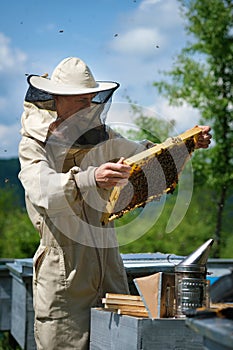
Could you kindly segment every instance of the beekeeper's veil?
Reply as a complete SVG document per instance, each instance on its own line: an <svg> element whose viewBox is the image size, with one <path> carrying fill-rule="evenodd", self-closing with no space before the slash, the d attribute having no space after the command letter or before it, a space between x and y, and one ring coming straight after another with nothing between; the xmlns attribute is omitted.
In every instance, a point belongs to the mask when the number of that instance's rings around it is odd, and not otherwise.
<svg viewBox="0 0 233 350"><path fill-rule="evenodd" d="M63 60L55 69L50 79L44 76L40 76L32 75L28 77L29 87L24 101L34 103L39 109L55 110L55 105L53 95L69 96L74 95L80 99L81 109L77 112L67 118L60 116L50 124L48 131L48 142L58 142L70 146L91 147L108 139L108 135L105 124L107 113L111 104L111 98L114 92L119 86L117 82L101 81L96 81L87 65L83 61L78 58L71 57Z"/></svg>

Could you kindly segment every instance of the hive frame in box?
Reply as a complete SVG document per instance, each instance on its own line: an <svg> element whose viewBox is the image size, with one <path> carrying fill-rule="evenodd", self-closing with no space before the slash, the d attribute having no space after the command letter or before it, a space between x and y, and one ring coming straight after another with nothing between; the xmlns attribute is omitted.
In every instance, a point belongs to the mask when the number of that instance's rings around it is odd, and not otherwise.
<svg viewBox="0 0 233 350"><path fill-rule="evenodd" d="M103 213L101 220L102 224L105 225L109 222L124 215L126 213L136 208L144 206L147 203L160 198L165 193L172 193L177 185L179 176L195 148L198 136L202 131L201 127L196 126L175 137L168 138L165 142L156 145L131 157L124 160L124 163L131 166L131 171L128 184L125 187L115 186L112 191L106 207L106 212ZM150 182L150 172L152 168L154 173L157 175ZM133 190L132 198L130 199L126 198ZM145 191L144 184L147 190Z"/></svg>

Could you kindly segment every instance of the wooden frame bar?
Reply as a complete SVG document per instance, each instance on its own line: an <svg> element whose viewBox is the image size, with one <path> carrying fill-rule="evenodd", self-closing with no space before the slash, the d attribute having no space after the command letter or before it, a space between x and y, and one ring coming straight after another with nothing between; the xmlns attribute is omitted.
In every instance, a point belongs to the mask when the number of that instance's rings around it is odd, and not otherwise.
<svg viewBox="0 0 233 350"><path fill-rule="evenodd" d="M179 176L195 148L198 136L203 130L197 126L175 137L170 137L164 142L124 160L124 163L131 166L131 172L128 183L125 187L115 186L112 191L108 202L106 206L106 211L102 216L101 222L104 225L113 220L138 207L142 207L147 203L153 200L159 199L164 193L172 193L177 185Z"/></svg>

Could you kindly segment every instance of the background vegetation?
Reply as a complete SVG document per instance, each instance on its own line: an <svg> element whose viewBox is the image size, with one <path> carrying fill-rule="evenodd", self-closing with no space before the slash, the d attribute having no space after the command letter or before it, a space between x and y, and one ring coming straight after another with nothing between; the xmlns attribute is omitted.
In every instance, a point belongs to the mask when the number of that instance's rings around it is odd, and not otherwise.
<svg viewBox="0 0 233 350"><path fill-rule="evenodd" d="M215 245L209 256L224 258L233 258L233 241L232 220L233 198L233 52L233 5L232 0L179 0L186 27L186 32L190 40L185 47L177 56L170 72L163 72L164 80L154 82L155 89L166 97L170 104L177 105L186 103L199 110L201 115L200 123L211 125L213 133L213 140L212 147L207 150L196 151L192 161L194 172L194 190L191 203L183 220L173 232L167 234L165 229L175 201L177 192L168 198L158 221L141 237L125 245L123 237L119 237L122 253L162 252L180 255L187 255L206 240L210 238L215 238ZM39 241L39 237L28 218L24 203L23 190L18 180L19 164L18 159L0 160L0 258L28 258L33 256ZM135 122L140 130L137 134L132 129L128 135L132 138L140 139L147 138L159 142L154 135L159 135L164 139L172 134L174 122L165 125L162 121L149 118L143 114L141 110L132 103L132 109L135 115ZM118 227L131 220L141 211L137 210L116 221ZM0 334L0 350L12 349L6 334ZM156 210L156 203L152 203L147 206L151 211ZM142 228L145 223L143 219L139 222ZM135 231L141 228L136 226Z"/></svg>
<svg viewBox="0 0 233 350"><path fill-rule="evenodd" d="M195 160L196 170L196 179L201 184L205 183L207 188L211 189L211 201L215 211L212 219L214 223L215 257L220 257L225 237L225 219L229 201L232 194L233 172L233 68L233 4L231 0L211 0L207 1L199 0L178 0L181 6L181 12L185 21L185 27L189 40L184 48L177 56L171 71L164 73L167 79L153 83L159 92L165 95L173 105L181 104L185 102L200 111L201 115L200 122L211 126L214 140L214 146Z"/></svg>
<svg viewBox="0 0 233 350"><path fill-rule="evenodd" d="M19 170L19 162L15 159L10 160L1 160L0 181L1 186L0 189L0 259L9 258L28 258L32 257L36 249L36 247L39 241L38 235L31 223L28 217L24 204L24 196L22 188L16 174ZM6 172L8 177L4 177Z"/></svg>
<svg viewBox="0 0 233 350"><path fill-rule="evenodd" d="M166 97L170 104L178 105L184 102L199 110L201 115L200 123L211 125L213 134L213 140L212 147L207 150L199 150L195 152L192 162L194 169L194 177L195 183L192 201L185 217L179 226L168 236L164 231L175 199L176 193L168 199L158 222L140 239L121 246L122 252L153 252L158 251L186 255L194 246L207 238L213 237L215 240L214 257L232 257L233 253L230 248L233 238L233 233L230 225L233 200L233 71L233 4L231 0L178 0L180 4L181 14L184 18L186 32L189 39L182 51L176 56L172 69L168 72L162 72L164 79L160 81L155 81L154 85L158 92ZM32 257L38 243L38 237L28 218L25 210L22 187L17 178L19 167L18 158L9 160L0 160L0 257L5 258ZM131 138L140 139L147 138L154 142L158 142L157 135L164 139L173 133L174 121L165 124L163 121L146 116L136 105L130 101L139 131L130 130L128 134ZM138 213L134 212L117 221L118 227ZM144 224L142 219L140 225Z"/></svg>

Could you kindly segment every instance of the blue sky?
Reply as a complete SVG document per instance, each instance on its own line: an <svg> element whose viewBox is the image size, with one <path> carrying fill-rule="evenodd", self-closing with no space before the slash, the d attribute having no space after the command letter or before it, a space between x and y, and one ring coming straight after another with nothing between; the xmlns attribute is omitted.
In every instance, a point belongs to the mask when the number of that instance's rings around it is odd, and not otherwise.
<svg viewBox="0 0 233 350"><path fill-rule="evenodd" d="M188 106L180 108L170 107L165 99L160 96L152 85L153 81L162 79L161 70L170 70L175 56L185 44L187 38L184 32L184 24L179 12L179 4L177 0L66 0L53 1L45 0L1 1L0 31L0 158L8 158L17 156L18 143L20 139L20 120L23 108L23 101L27 87L25 74L42 74L46 72L51 74L55 66L64 58L70 56L76 56L81 58L88 64L97 80L109 80L118 81L121 86L114 98L114 109L109 118L111 122L133 122L120 106L126 102L126 95L149 111L153 111L167 118L176 120L177 132L182 131L196 124L199 114Z"/></svg>

